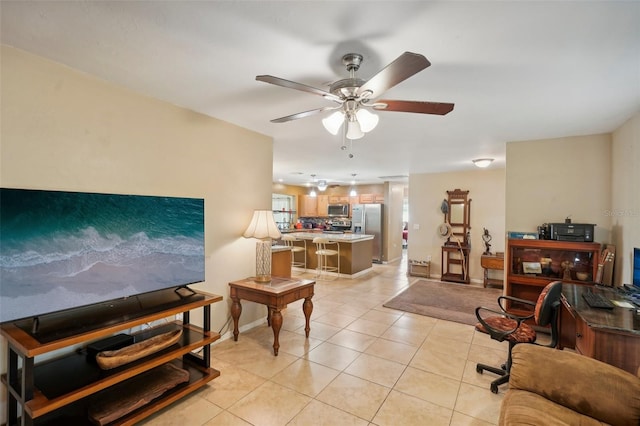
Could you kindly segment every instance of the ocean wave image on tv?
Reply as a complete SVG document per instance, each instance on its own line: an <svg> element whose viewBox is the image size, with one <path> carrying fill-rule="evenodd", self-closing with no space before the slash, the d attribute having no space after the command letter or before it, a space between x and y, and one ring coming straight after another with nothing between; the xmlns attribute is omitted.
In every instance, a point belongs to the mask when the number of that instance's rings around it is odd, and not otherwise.
<svg viewBox="0 0 640 426"><path fill-rule="evenodd" d="M1 188L0 193L0 322L33 316L166 288L204 281L204 199L13 189Z"/></svg>

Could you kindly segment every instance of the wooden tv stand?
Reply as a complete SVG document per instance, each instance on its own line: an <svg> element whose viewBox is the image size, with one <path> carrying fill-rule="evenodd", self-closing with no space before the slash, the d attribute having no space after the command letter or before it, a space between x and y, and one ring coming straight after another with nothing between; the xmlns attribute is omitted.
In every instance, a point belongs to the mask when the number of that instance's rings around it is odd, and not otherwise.
<svg viewBox="0 0 640 426"><path fill-rule="evenodd" d="M156 367L170 363L189 372L189 380L167 391L158 398L109 424L131 425L200 388L221 374L210 366L210 344L219 339L219 334L210 331L210 304L223 300L221 296L201 292L185 295L170 289L152 293L142 304L144 309L124 315L118 310L117 316L90 330L80 329L75 333L65 332L65 337L41 342L16 322L3 323L0 328L0 334L8 340L7 374L2 375L2 381L7 388L7 426L61 424L90 425L87 410L93 396L127 380L135 381L136 377ZM182 314L182 320L170 321L158 328L182 328L182 337L179 342L154 354L112 370L102 370L86 354L86 344L152 321L173 317ZM65 354L56 359L35 363L35 357L65 348L69 349ZM190 311L199 308L203 308L203 328L190 324ZM140 340L150 338L148 329L132 334ZM73 322L73 309L65 312L68 321ZM82 345L85 349L71 351L70 346ZM192 353L202 347L201 354ZM47 321L45 316L40 318L41 323Z"/></svg>

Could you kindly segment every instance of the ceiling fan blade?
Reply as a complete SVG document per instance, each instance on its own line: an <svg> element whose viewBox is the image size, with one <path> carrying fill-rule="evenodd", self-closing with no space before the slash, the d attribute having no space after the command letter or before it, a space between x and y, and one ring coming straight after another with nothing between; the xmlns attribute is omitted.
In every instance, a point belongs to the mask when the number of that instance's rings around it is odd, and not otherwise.
<svg viewBox="0 0 640 426"><path fill-rule="evenodd" d="M429 61L422 55L410 52L405 52L370 79L358 89L358 95L371 99L375 98L381 95L382 93L431 65ZM368 92L372 93L369 95L365 94Z"/></svg>
<svg viewBox="0 0 640 426"><path fill-rule="evenodd" d="M321 113L325 111L339 109L340 106L335 107L331 106L332 107L325 107L307 111L294 114L288 116L282 117L276 119L270 120L273 123L282 123L315 115Z"/></svg>
<svg viewBox="0 0 640 426"><path fill-rule="evenodd" d="M326 99L336 101L342 103L343 100L339 97L333 94L314 87L291 81L277 77L269 75L256 75L256 80L280 86L318 95L325 97Z"/></svg>
<svg viewBox="0 0 640 426"><path fill-rule="evenodd" d="M446 115L454 109L454 103L441 103L433 102L413 101L390 100L380 100L370 106L376 110L405 112L416 113L442 115Z"/></svg>

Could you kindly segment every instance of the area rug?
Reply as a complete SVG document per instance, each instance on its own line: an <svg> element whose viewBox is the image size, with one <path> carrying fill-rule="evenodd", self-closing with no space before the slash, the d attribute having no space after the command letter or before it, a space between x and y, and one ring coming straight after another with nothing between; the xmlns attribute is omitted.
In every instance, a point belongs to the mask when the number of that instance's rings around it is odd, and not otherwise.
<svg viewBox="0 0 640 426"><path fill-rule="evenodd" d="M471 325L475 325L477 321L475 314L476 307L481 306L497 309L497 299L502 293L502 289L475 287L465 284L445 283L420 279L409 287L384 304L385 307L437 318Z"/></svg>

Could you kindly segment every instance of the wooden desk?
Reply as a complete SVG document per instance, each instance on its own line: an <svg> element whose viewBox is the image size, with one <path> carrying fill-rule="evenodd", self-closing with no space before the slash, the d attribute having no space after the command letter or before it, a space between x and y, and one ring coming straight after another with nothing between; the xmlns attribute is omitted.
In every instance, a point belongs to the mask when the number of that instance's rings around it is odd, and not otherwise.
<svg viewBox="0 0 640 426"><path fill-rule="evenodd" d="M582 293L591 290L597 293L601 293L611 300L625 300L614 290L605 288L563 283L562 296L562 307L560 313L560 348L574 348L577 352L618 367L636 375L640 366L640 314L636 313L635 309L618 307L611 310L590 308L583 299Z"/></svg>
<svg viewBox="0 0 640 426"><path fill-rule="evenodd" d="M309 337L310 327L310 318L313 308L312 298L314 294L315 281L309 280L301 280L272 277L271 283L263 284L255 282L253 277L238 281L230 282L230 297L232 301L231 312L234 322L234 341L238 341L239 330L238 325L242 307L240 303L240 299L267 305L268 310L267 321L272 328L274 336L274 355L278 356L279 344L279 334L282 324L281 310L286 308L288 304L300 299L305 299L302 306L306 321L305 332L307 338Z"/></svg>
<svg viewBox="0 0 640 426"><path fill-rule="evenodd" d="M483 287L487 288L487 285L494 285L498 286L503 287L503 279L495 279L489 278L489 270L495 270L504 271L504 256L486 255L483 254L481 257L481 267L484 268L484 278Z"/></svg>

